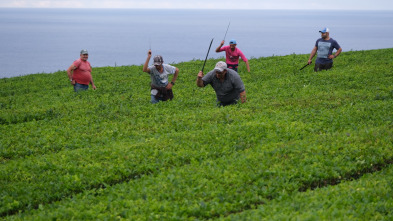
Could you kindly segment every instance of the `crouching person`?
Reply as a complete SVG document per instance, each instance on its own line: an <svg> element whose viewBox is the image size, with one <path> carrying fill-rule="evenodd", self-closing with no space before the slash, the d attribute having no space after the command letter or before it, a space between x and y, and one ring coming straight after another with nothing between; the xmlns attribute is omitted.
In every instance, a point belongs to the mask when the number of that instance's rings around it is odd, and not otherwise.
<svg viewBox="0 0 393 221"><path fill-rule="evenodd" d="M237 72L231 69L227 68L227 63L220 61L216 64L215 68L204 76L202 71L199 72L196 83L198 87L204 87L209 84L212 86L216 93L217 99L217 106L225 106L235 104L237 104L239 99L242 103L246 103L246 96L245 87L242 80Z"/></svg>
<svg viewBox="0 0 393 221"><path fill-rule="evenodd" d="M151 103L155 104L160 101L173 100L173 95L172 88L175 84L177 77L178 77L179 69L173 66L163 63L163 59L162 56L158 55L153 58L154 62L152 66L148 66L151 56L151 50L149 50L147 58L145 63L143 67L143 72L150 74L151 80ZM174 75L171 81L168 80L168 75Z"/></svg>

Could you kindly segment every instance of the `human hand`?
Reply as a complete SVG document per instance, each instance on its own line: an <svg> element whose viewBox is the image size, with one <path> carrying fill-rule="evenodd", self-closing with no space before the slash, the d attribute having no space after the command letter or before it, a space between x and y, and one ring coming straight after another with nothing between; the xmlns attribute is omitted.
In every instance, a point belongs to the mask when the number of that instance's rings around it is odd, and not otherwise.
<svg viewBox="0 0 393 221"><path fill-rule="evenodd" d="M148 56L151 56L152 53L150 49L148 51Z"/></svg>
<svg viewBox="0 0 393 221"><path fill-rule="evenodd" d="M173 85L170 83L168 83L166 87L167 91L168 90L172 89Z"/></svg>
<svg viewBox="0 0 393 221"><path fill-rule="evenodd" d="M202 71L201 70L198 74L198 77L201 78L204 76Z"/></svg>

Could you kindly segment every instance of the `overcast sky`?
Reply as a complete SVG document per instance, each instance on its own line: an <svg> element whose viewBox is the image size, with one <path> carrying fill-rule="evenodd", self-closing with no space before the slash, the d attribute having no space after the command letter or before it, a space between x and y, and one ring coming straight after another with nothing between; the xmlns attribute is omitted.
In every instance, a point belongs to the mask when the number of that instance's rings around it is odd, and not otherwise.
<svg viewBox="0 0 393 221"><path fill-rule="evenodd" d="M338 10L393 10L393 0L330 0L326 1L316 0L241 0L243 1L235 0L159 0L0 0L0 8L85 8L151 8L172 9L318 9L325 10L329 9Z"/></svg>

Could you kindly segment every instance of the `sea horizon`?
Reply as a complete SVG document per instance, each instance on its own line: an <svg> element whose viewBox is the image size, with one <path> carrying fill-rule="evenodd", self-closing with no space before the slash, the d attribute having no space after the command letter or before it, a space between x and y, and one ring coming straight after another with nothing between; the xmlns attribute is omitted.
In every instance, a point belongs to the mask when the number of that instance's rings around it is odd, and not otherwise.
<svg viewBox="0 0 393 221"><path fill-rule="evenodd" d="M232 38L237 40L239 49L241 49L248 59L263 57L310 53L316 41L320 36L318 31L325 27L331 28L331 37L339 42L344 51L354 51L389 48L393 47L390 40L393 30L393 14L391 10L309 10L245 9L237 10L225 9L221 10L211 9L126 9L80 8L76 9L44 8L0 8L0 28L5 32L0 38L1 49L0 56L2 69L0 78L4 78L39 73L50 73L66 70L73 61L79 58L79 50L84 49L90 50L89 60L93 67L140 65L144 63L148 48L152 48L153 54L162 54L166 63L176 63L205 58L210 41L214 39L208 58L217 58L226 56L222 53L216 53L215 49L221 41L230 22L225 41L226 45Z"/></svg>

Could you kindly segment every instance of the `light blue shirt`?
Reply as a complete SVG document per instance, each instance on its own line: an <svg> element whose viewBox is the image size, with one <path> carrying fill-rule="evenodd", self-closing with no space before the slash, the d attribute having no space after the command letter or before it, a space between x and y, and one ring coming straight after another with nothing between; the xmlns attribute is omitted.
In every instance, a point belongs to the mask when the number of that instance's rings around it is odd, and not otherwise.
<svg viewBox="0 0 393 221"><path fill-rule="evenodd" d="M152 84L157 87L163 87L167 86L169 82L168 79L168 75L173 74L175 74L176 70L176 67L166 64L162 64L163 68L163 72L161 74L157 69L157 68L153 65L149 67L150 71L151 81Z"/></svg>

